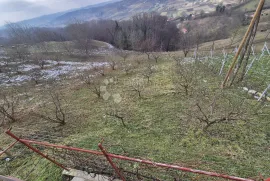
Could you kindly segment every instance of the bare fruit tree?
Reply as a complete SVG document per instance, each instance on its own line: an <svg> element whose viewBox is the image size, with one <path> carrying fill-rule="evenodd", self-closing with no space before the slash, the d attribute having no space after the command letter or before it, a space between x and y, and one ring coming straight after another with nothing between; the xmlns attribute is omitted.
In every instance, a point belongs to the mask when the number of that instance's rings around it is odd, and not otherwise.
<svg viewBox="0 0 270 181"><path fill-rule="evenodd" d="M110 60L109 63L109 65L112 70L116 70L117 64L118 63L114 60Z"/></svg>
<svg viewBox="0 0 270 181"><path fill-rule="evenodd" d="M66 106L66 102L62 96L61 97L59 93L52 91L50 93L50 101L52 102L48 102L44 103L42 108L44 112L45 113L38 113L34 112L33 115L34 115L48 121L52 122L57 123L60 125L65 125L66 123L66 111L67 107Z"/></svg>
<svg viewBox="0 0 270 181"><path fill-rule="evenodd" d="M44 74L42 71L43 70L37 69L33 69L31 73L30 74L31 80L37 85L41 83L41 80Z"/></svg>
<svg viewBox="0 0 270 181"><path fill-rule="evenodd" d="M191 107L187 114L192 119L200 121L201 122L203 126L203 130L206 131L213 125L223 123L223 124L238 121L246 121L250 118L251 112L248 108L247 102L245 97L240 97L239 95L233 94L230 92L220 92L216 93L213 93L212 97L205 96L201 96L197 99L196 103L192 106Z"/></svg>
<svg viewBox="0 0 270 181"><path fill-rule="evenodd" d="M176 90L176 92L180 93L180 92L184 91L184 94L187 96L191 95L197 82L196 72L196 68L194 64L190 63L181 63L183 64L179 64L174 68L175 70L175 74L173 78L174 85Z"/></svg>
<svg viewBox="0 0 270 181"><path fill-rule="evenodd" d="M106 72L106 65L102 64L104 65L98 66L94 66L93 69L97 75L103 76L107 75L105 74Z"/></svg>
<svg viewBox="0 0 270 181"><path fill-rule="evenodd" d="M143 75L147 80L148 83L152 81L150 79L155 72L156 69L154 68L156 67L150 64L148 64L143 73Z"/></svg>
<svg viewBox="0 0 270 181"><path fill-rule="evenodd" d="M36 64L41 68L39 69L44 69L45 67L46 62L45 61L45 57L41 54L35 54L35 56L34 54L32 58Z"/></svg>
<svg viewBox="0 0 270 181"><path fill-rule="evenodd" d="M88 74L83 74L79 77L81 77L81 79L84 83L90 90L93 93L99 98L100 98L102 97L101 93L102 95L101 85L100 81L96 78L95 78L92 76Z"/></svg>
<svg viewBox="0 0 270 181"><path fill-rule="evenodd" d="M132 64L128 63L122 63L121 68L122 66L122 69L125 73L127 75L131 73L133 69L133 68Z"/></svg>
<svg viewBox="0 0 270 181"><path fill-rule="evenodd" d="M175 54L171 53L168 54L168 55L171 59L175 61L177 65L181 64L183 62L183 58Z"/></svg>
<svg viewBox="0 0 270 181"><path fill-rule="evenodd" d="M60 65L60 61L62 60L62 54L56 53L56 54L51 56L50 59L58 63L56 64L59 65Z"/></svg>
<svg viewBox="0 0 270 181"><path fill-rule="evenodd" d="M134 80L133 78L129 84L129 87L130 91L136 92L135 93L139 96L137 97L142 98L142 92L144 91L145 87L143 79L139 78L135 78Z"/></svg>
<svg viewBox="0 0 270 181"><path fill-rule="evenodd" d="M125 122L126 117L124 112L121 110L116 108L112 108L106 111L106 116L114 117L115 118L121 121L121 122L124 127L128 127L127 126Z"/></svg>
<svg viewBox="0 0 270 181"><path fill-rule="evenodd" d="M158 63L158 61L160 58L161 54L159 52L155 52L150 54L152 55L152 56L156 63Z"/></svg>
<svg viewBox="0 0 270 181"><path fill-rule="evenodd" d="M117 53L117 55L121 57L122 58L125 63L127 59L130 55L128 51L123 50L119 50Z"/></svg>
<svg viewBox="0 0 270 181"><path fill-rule="evenodd" d="M12 61L18 61L22 62L26 60L27 60L28 57L30 53L27 46L22 45L18 45L16 46L12 46L11 49L8 49L7 54L7 56L11 58Z"/></svg>
<svg viewBox="0 0 270 181"><path fill-rule="evenodd" d="M65 50L67 54L72 55L73 51L73 46L72 42L67 41L63 41L65 42L62 42L63 49Z"/></svg>
<svg viewBox="0 0 270 181"><path fill-rule="evenodd" d="M146 51L144 52L147 56L148 60L151 60L151 52Z"/></svg>
<svg viewBox="0 0 270 181"><path fill-rule="evenodd" d="M40 50L41 51L45 53L45 54L49 54L50 50L50 44L47 42L42 42L38 44L37 45Z"/></svg>
<svg viewBox="0 0 270 181"><path fill-rule="evenodd" d="M183 52L185 57L187 57L188 54L193 47L194 44L193 39L193 35L190 33L182 33L180 40L180 48Z"/></svg>
<svg viewBox="0 0 270 181"><path fill-rule="evenodd" d="M18 112L18 108L20 100L19 96L12 90L13 91L7 92L1 92L0 97L1 95L0 104L0 116L1 120L0 125L1 126L5 124L8 124L13 123L18 121L19 119L17 116Z"/></svg>

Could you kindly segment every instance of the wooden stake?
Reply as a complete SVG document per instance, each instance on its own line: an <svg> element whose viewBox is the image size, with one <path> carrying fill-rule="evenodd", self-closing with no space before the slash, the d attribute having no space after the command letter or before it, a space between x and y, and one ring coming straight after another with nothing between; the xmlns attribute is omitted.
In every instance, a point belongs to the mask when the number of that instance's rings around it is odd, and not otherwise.
<svg viewBox="0 0 270 181"><path fill-rule="evenodd" d="M256 21L259 16L260 18L260 14L262 9L265 2L265 0L260 0L260 1L257 8L252 20L247 31L244 36L241 42L238 50L235 56L228 72L224 80L221 85L221 88L224 88L234 68L237 62L239 56L245 44L246 43L250 33L253 28Z"/></svg>

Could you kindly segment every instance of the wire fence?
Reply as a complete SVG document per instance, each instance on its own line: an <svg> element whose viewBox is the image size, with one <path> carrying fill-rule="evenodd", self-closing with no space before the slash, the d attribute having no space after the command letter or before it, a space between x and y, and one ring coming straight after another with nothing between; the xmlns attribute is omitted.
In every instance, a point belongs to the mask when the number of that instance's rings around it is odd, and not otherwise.
<svg viewBox="0 0 270 181"><path fill-rule="evenodd" d="M101 151L89 150L67 146L52 144L51 143L25 139L25 137L18 137L9 130L6 133L16 141L6 147L11 149L5 151L5 155L4 159L1 159L0 166L1 166L0 175L10 175L18 177L25 181L29 180L30 181L38 177L41 171L45 170L53 163L60 168L68 171L70 168L82 171L87 174L93 175L93 179L97 175L101 175L107 178L108 176L112 180L117 178L126 181L161 181L170 180L174 181L191 180L227 180L250 181L254 179L247 179L205 171L188 168L177 165L160 163L145 159L128 157L124 155L119 155L108 153L102 144L99 144ZM69 180L71 178L67 176L67 177L63 179Z"/></svg>

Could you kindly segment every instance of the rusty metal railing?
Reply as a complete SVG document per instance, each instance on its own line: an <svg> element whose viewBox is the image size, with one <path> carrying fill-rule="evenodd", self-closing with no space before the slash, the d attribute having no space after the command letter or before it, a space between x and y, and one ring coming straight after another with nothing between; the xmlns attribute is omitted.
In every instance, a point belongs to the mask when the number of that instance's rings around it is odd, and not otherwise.
<svg viewBox="0 0 270 181"><path fill-rule="evenodd" d="M196 174L205 175L211 177L215 177L220 178L237 181L255 181L251 179L237 177L218 173L200 170L184 167L178 165L174 165L162 163L155 162L148 160L133 158L125 156L108 153L101 143L98 145L101 150L101 151L90 150L79 148L61 145L52 144L44 142L34 141L32 140L22 139L13 134L10 129L5 132L14 139L16 140L16 141L6 148L5 151L1 152L1 154L5 153L8 150L18 142L22 143L24 145L44 158L48 160L56 165L61 168L66 170L70 170L67 167L46 155L36 148L31 145L37 145L46 147L51 148L60 149L78 152L79 153L86 153L92 155L94 155L105 156L107 160L113 168L118 177L122 180L125 181L127 180L123 174L124 170L119 168L115 162L114 163L113 159L118 160L127 161L127 162L143 164L157 168L160 168L176 170L184 172L192 173Z"/></svg>

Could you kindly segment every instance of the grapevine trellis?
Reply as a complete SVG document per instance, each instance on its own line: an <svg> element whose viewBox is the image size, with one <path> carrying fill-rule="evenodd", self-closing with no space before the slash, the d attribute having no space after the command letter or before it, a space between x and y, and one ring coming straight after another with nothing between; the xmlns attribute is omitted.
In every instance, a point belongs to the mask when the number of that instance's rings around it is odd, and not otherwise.
<svg viewBox="0 0 270 181"><path fill-rule="evenodd" d="M263 9L264 3L265 5L265 0L260 0L260 1L250 24L247 31L244 36L241 42L236 54L230 67L221 86L222 88L225 87L229 80L230 80L229 86L230 84L230 86L235 82L237 75L238 77L238 81L243 81L244 77L248 63L249 57L251 53L252 49L252 45L255 38L257 32L257 28L260 21L261 13ZM241 72L239 76L240 69L242 69L242 74ZM266 48L264 45L264 49Z"/></svg>

